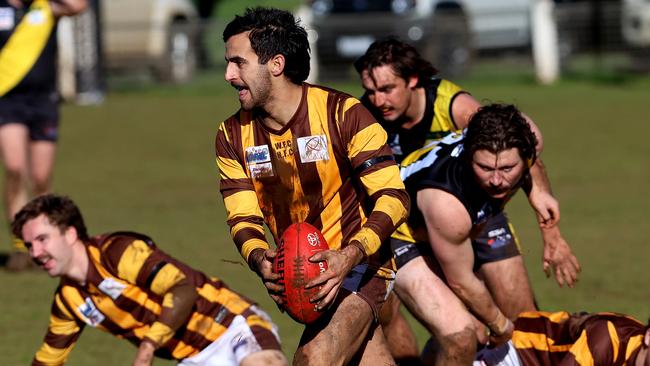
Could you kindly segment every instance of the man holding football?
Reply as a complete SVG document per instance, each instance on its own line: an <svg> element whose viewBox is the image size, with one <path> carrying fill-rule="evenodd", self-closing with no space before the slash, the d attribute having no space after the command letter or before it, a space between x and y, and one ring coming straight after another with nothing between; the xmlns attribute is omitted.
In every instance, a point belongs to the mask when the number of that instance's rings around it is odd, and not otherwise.
<svg viewBox="0 0 650 366"><path fill-rule="evenodd" d="M279 275L272 272L272 262L276 254L265 238L263 224L267 226L277 243L287 227L294 223L307 222L320 230L331 249L312 256L311 262L327 261L328 269L305 286L320 289L312 299L325 314L305 329L294 357L294 365L341 365L353 362L378 365L394 365L376 321L394 275L390 265L390 248L381 245L407 216L409 200L390 149L386 143L386 133L357 99L338 91L303 83L309 73L309 48L306 31L288 11L256 7L233 19L224 30L226 69L225 78L238 92L241 109L222 123L216 135L216 159L221 178L220 187L233 239L242 256L262 280L272 298L282 307L282 287L278 284Z"/></svg>
<svg viewBox="0 0 650 366"><path fill-rule="evenodd" d="M52 277L60 277L60 283L54 295L49 327L43 344L35 355L32 365L63 365L86 325L97 328L127 340L138 347L133 366L147 366L152 364L154 356L179 361L179 366L220 365L245 366L281 366L289 364L281 350L276 328L268 316L252 302L228 288L223 281L206 275L184 264L160 250L148 236L132 232L113 232L94 237L89 236L81 213L75 203L67 197L49 194L33 199L17 213L12 225L12 232L24 241L33 260Z"/></svg>

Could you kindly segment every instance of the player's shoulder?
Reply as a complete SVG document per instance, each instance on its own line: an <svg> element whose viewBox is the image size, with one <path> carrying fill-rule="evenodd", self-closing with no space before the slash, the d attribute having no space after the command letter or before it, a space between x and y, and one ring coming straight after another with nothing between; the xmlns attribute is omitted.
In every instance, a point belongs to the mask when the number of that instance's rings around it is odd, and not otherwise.
<svg viewBox="0 0 650 366"><path fill-rule="evenodd" d="M335 101L339 103L344 102L354 104L361 104L360 100L348 93L329 87L321 85L314 84L304 83L304 87L306 88L307 92L307 97L311 100L318 99L324 102L331 100Z"/></svg>
<svg viewBox="0 0 650 366"><path fill-rule="evenodd" d="M128 247L135 246L148 249L153 251L156 247L155 242L147 235L136 232L128 231L116 231L103 234L96 237L91 241L94 245L98 247L101 252L111 257L126 250Z"/></svg>

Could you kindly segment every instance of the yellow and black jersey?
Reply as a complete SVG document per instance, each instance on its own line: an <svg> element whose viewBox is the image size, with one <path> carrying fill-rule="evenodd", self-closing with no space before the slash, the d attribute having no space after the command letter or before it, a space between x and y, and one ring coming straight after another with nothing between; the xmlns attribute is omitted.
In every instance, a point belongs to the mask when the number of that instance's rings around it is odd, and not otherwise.
<svg viewBox="0 0 650 366"><path fill-rule="evenodd" d="M365 94L362 98L362 102L374 115L388 133L388 143L398 162L408 155L431 141L439 139L451 131L460 130L453 119L451 107L455 98L459 95L467 92L463 90L457 85L445 79L434 78L424 86L426 93L425 113L421 121L409 129L404 129L397 123L384 121L380 112L372 104Z"/></svg>
<svg viewBox="0 0 650 366"><path fill-rule="evenodd" d="M431 188L440 189L456 197L465 206L473 225L479 225L502 211L508 199L493 199L476 183L471 170L463 153L463 132L448 132L446 136L431 142L424 147L411 153L402 162L400 168L400 174L412 202L417 202L417 193L421 190ZM428 242L423 215L416 205L413 205L407 222L401 225L392 237L396 239L410 243Z"/></svg>
<svg viewBox="0 0 650 366"><path fill-rule="evenodd" d="M24 1L23 8L13 8L7 0L0 0L0 97L10 92L23 92L27 91L50 92L56 90L56 20L53 15L48 0L42 0Z"/></svg>
<svg viewBox="0 0 650 366"><path fill-rule="evenodd" d="M271 324L261 319L250 309L253 302L231 291L219 278L210 278L173 258L156 247L152 240L141 234L126 232L117 232L93 238L86 245L89 258L89 267L85 286L63 277L54 295L48 331L43 344L35 356L33 365L62 365L85 326L97 328L129 341L137 346L144 337L157 338L154 328L169 289L184 280L195 286L199 296L189 320L175 332L157 340L161 346L155 352L156 356L168 359L181 359L195 355L225 332L236 315L243 315L253 330L259 327L270 330Z"/></svg>
<svg viewBox="0 0 650 366"><path fill-rule="evenodd" d="M527 366L577 365L612 366L623 365L634 365L639 351L643 343L643 339L647 326L632 318L624 315L612 313L570 314L566 312L549 313L545 312L530 312L520 314L516 321L512 341L522 364Z"/></svg>
<svg viewBox="0 0 650 366"><path fill-rule="evenodd" d="M216 136L216 160L220 173L220 189L223 196L232 237L242 256L246 259L254 248L268 248L262 225L266 222L277 244L285 229L292 223L308 222L321 230L331 249L338 249L354 239L361 243L371 263L382 263L385 256L390 256L390 247L378 252L382 243L407 216L409 202L395 162L386 143L386 133L357 99L338 91L304 83L301 103L292 119L279 131L270 130L251 112L241 110L221 124Z"/></svg>

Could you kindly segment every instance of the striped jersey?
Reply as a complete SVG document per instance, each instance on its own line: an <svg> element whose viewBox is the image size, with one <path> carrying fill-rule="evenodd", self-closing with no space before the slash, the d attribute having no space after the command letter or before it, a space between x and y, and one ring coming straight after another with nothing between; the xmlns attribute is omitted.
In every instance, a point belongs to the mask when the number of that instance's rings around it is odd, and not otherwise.
<svg viewBox="0 0 650 366"><path fill-rule="evenodd" d="M33 365L59 365L63 364L85 326L94 327L125 339L137 346L145 336L151 338L150 327L158 320L166 292L176 284L184 282L194 285L199 295L189 319L174 334L160 340L161 345L154 354L162 358L178 360L195 355L218 338L225 332L236 315L244 316L254 333L257 326L272 329L272 324L262 319L251 310L252 302L231 290L218 278L210 278L173 258L157 248L153 241L144 235L128 232L116 232L92 238L86 245L89 262L86 284L82 285L63 276L55 294L51 309L50 323L44 342L34 357Z"/></svg>
<svg viewBox="0 0 650 366"><path fill-rule="evenodd" d="M516 321L512 341L522 364L527 366L574 365L614 366L619 365L634 365L643 341L647 326L632 318L624 315L612 313L570 314L566 312L549 313L545 312L530 312L520 314Z"/></svg>
<svg viewBox="0 0 650 366"><path fill-rule="evenodd" d="M465 207L470 217L472 225L479 225L502 211L509 197L505 199L495 199L488 195L476 182L472 172L463 153L463 132L450 132L441 139L431 142L424 147L408 155L401 163L400 174L405 183L408 194L414 203L417 199L417 193L421 190L431 188L440 189L456 197ZM392 237L396 239L411 243L428 243L428 237L422 213L414 204L407 223L401 225Z"/></svg>
<svg viewBox="0 0 650 366"><path fill-rule="evenodd" d="M23 7L19 9L12 7L7 0L0 0L0 97L12 91L21 92L50 92L56 90L56 54L57 50L56 33L56 21L47 0L32 0L23 2Z"/></svg>
<svg viewBox="0 0 650 366"><path fill-rule="evenodd" d="M451 131L456 131L460 129L455 123L451 109L454 99L459 95L467 92L463 90L457 85L445 79L434 78L424 86L426 93L425 113L420 122L409 129L402 128L398 122L384 121L381 113L370 101L366 94L362 98L362 102L374 115L388 133L388 143L398 162L412 152L422 147L431 141L439 139Z"/></svg>
<svg viewBox="0 0 650 366"><path fill-rule="evenodd" d="M407 216L409 202L394 159L386 142L386 133L358 100L346 94L330 89L303 83L301 102L292 119L279 131L269 129L250 111L240 110L221 124L216 135L216 160L220 173L220 186L233 239L242 256L247 259L253 249L269 247L264 235L263 222L267 225L276 243L290 223L307 222L321 230L330 248L338 249L353 240L359 240L371 264L382 263L390 257L390 248L380 245Z"/></svg>

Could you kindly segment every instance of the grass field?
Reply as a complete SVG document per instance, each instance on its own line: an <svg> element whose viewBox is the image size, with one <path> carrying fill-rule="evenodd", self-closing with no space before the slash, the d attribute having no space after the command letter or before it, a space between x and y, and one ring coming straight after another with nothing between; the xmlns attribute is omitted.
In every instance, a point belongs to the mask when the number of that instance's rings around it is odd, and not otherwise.
<svg viewBox="0 0 650 366"><path fill-rule="evenodd" d="M301 332L301 327L276 310L257 277L246 268L229 237L218 187L218 176L214 162L214 134L220 121L238 108L235 92L224 83L219 73L203 75L191 85L182 88L118 86L102 106L91 107L65 105L54 191L71 195L81 206L92 234L121 228L149 233L164 250L208 273L222 277L232 287L258 300L271 314L280 327L286 354L292 355ZM536 86L528 73L502 75L503 65L478 70L460 83L482 101L513 102L536 120L546 137L544 157L555 192L562 205L562 229L584 267L579 282L574 289L560 289L542 274L539 235L524 198L517 197L508 210L522 240L527 264L539 304L545 310L608 310L628 313L645 320L650 313L650 291L648 271L650 226L646 215L650 207L650 149L647 142L650 131L650 78L571 75L559 84L549 87ZM27 365L46 331L52 292L58 282L41 273L12 274L0 270L1 293L0 310L0 365ZM131 361L135 348L104 333L87 329L69 359L69 365L124 365ZM356 95L360 90L356 83L334 85ZM426 337L424 331L416 326L421 345ZM1 231L0 242L8 243L7 232Z"/></svg>

